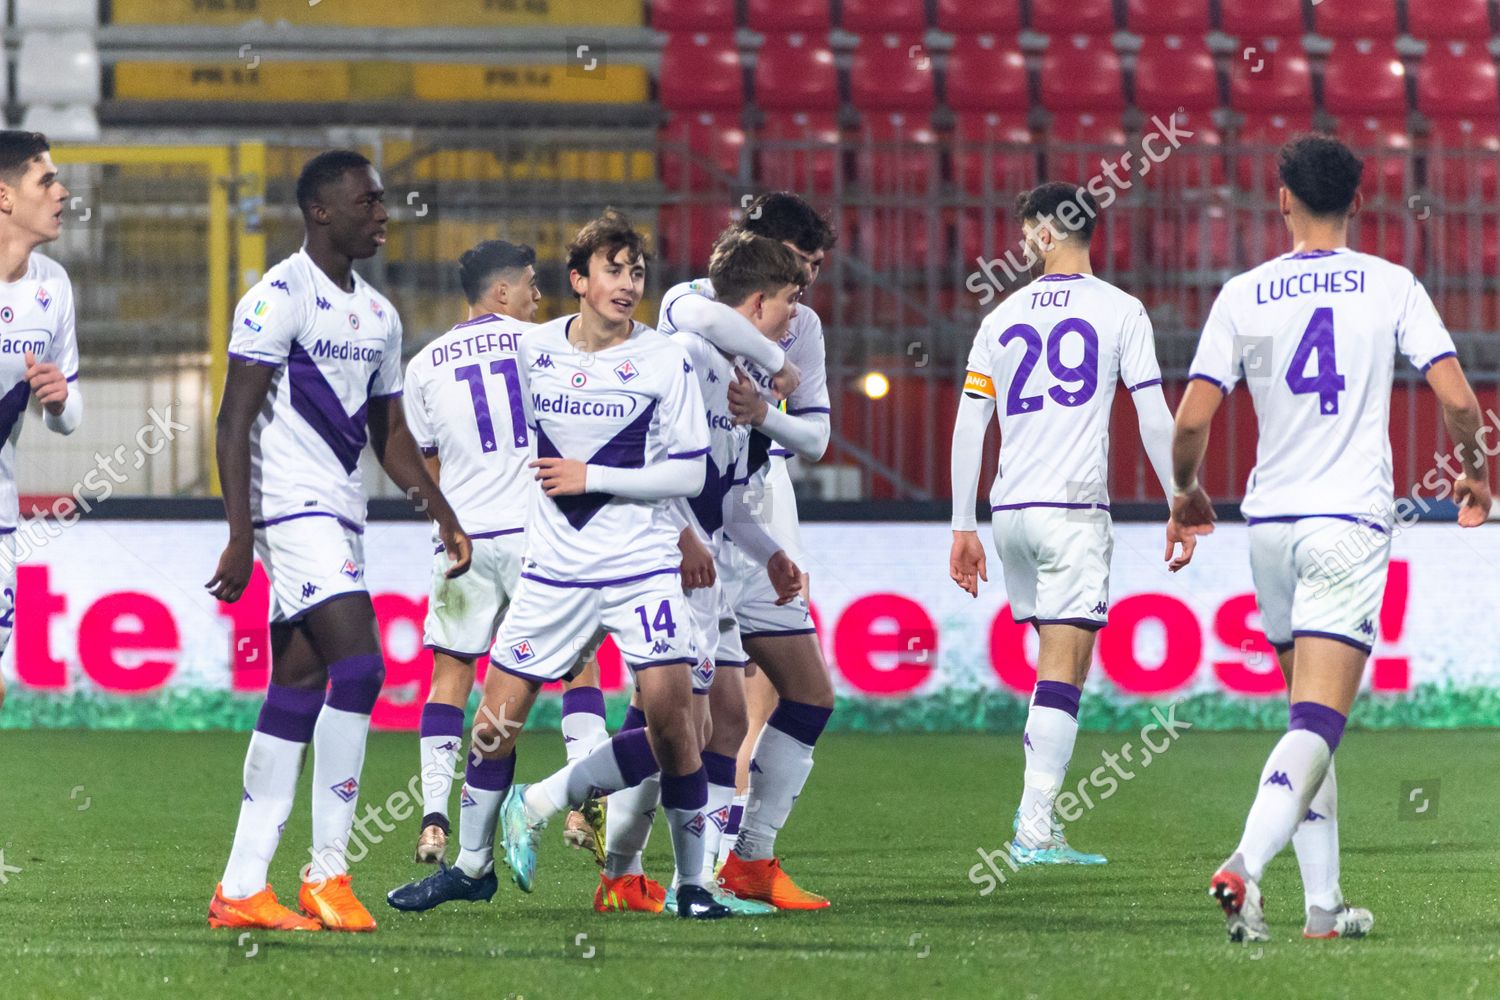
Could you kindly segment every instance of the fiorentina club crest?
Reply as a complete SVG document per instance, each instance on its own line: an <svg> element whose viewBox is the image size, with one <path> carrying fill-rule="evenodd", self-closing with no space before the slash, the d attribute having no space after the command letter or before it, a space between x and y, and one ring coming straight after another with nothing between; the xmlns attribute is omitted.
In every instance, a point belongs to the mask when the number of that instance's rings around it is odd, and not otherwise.
<svg viewBox="0 0 1500 1000"><path fill-rule="evenodd" d="M352 559L346 559L341 569L341 571L344 575L352 580L358 580L361 574L360 568L354 563Z"/></svg>
<svg viewBox="0 0 1500 1000"><path fill-rule="evenodd" d="M516 643L511 646L511 652L514 659L517 663L526 662L534 657L534 653L531 642L528 638Z"/></svg>
<svg viewBox="0 0 1500 1000"><path fill-rule="evenodd" d="M370 305L372 311L377 318L383 319L384 317L383 310L377 301L371 298Z"/></svg>
<svg viewBox="0 0 1500 1000"><path fill-rule="evenodd" d="M613 369L615 373L619 378L622 383L628 383L638 376L638 371L631 360L627 360Z"/></svg>
<svg viewBox="0 0 1500 1000"><path fill-rule="evenodd" d="M701 837L706 826L706 821L703 813L699 812L690 820L685 825L685 829L696 837Z"/></svg>
<svg viewBox="0 0 1500 1000"><path fill-rule="evenodd" d="M51 297L45 287L39 287L36 293L35 299L44 312L49 308L51 301Z"/></svg>
<svg viewBox="0 0 1500 1000"><path fill-rule="evenodd" d="M708 817L722 833L727 827L731 810L730 806L724 806L710 813Z"/></svg>
<svg viewBox="0 0 1500 1000"><path fill-rule="evenodd" d="M470 793L467 785L462 785L460 803L462 808L472 807L478 804Z"/></svg>
<svg viewBox="0 0 1500 1000"><path fill-rule="evenodd" d="M331 790L346 803L354 800L358 793L359 787L358 781L352 776L341 782L331 786Z"/></svg>

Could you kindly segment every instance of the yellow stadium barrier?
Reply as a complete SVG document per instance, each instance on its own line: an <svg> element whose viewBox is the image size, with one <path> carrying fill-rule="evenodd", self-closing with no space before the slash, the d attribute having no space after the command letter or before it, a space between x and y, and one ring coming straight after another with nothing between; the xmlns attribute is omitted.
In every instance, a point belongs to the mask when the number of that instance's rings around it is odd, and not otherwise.
<svg viewBox="0 0 1500 1000"><path fill-rule="evenodd" d="M121 100L163 101L304 102L347 101L351 99L350 65L342 62L288 61L262 63L252 70L242 61L206 63L183 62L127 61L116 63L114 70L114 96Z"/></svg>

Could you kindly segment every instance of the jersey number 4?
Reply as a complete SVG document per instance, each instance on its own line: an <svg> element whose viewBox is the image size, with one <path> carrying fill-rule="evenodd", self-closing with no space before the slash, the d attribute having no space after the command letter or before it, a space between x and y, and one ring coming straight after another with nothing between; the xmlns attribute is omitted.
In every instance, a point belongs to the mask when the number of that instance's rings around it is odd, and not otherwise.
<svg viewBox="0 0 1500 1000"><path fill-rule="evenodd" d="M1049 387L1048 393L1057 404L1072 407L1081 406L1094 397L1098 386L1098 338L1096 330L1085 319L1064 319L1054 327L1044 343L1048 369L1061 384ZM1043 354L1044 344L1040 333L1031 325L1019 324L1007 329L998 339L1002 348L1019 339L1024 345L1025 351L1006 397L1006 415L1017 415L1038 412L1043 408L1043 395L1024 396L1025 386ZM1082 362L1076 366L1064 364L1060 355L1063 338L1074 332L1082 338L1084 353ZM1077 383L1069 388L1066 383Z"/></svg>
<svg viewBox="0 0 1500 1000"><path fill-rule="evenodd" d="M497 443L481 366L476 364L457 367L454 372L456 381L468 382L483 452L487 453L497 451ZM529 442L516 360L511 357L490 362L490 374L501 374L506 384L514 443L517 448L526 448Z"/></svg>
<svg viewBox="0 0 1500 1000"><path fill-rule="evenodd" d="M1294 395L1316 394L1319 398L1319 410L1322 415L1337 415L1339 411L1339 394L1345 390L1345 377L1338 372L1335 347L1333 312L1331 307L1316 308L1311 320L1293 354L1285 379L1287 386ZM1312 376L1307 375L1308 362L1315 358L1316 372Z"/></svg>

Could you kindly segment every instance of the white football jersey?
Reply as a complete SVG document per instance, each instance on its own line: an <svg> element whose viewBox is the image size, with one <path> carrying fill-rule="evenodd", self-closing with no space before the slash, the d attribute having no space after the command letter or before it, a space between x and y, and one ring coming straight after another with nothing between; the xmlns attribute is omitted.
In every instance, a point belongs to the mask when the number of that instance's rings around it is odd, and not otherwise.
<svg viewBox="0 0 1500 1000"><path fill-rule="evenodd" d="M522 532L535 481L527 465L533 455L517 358L520 336L535 325L491 313L459 325L426 345L407 365L403 402L408 424L423 454L440 458L440 489L472 539Z"/></svg>
<svg viewBox="0 0 1500 1000"><path fill-rule="evenodd" d="M256 527L297 516L333 515L355 528L362 528L366 512L358 460L367 440L366 416L369 402L401 395L402 327L394 306L355 273L353 292L340 290L302 249L272 268L238 303L229 345L231 363L254 363L277 368L268 395L251 433L251 508Z"/></svg>
<svg viewBox="0 0 1500 1000"><path fill-rule="evenodd" d="M640 468L670 459L705 457L709 443L703 402L691 361L680 345L640 322L626 341L596 353L579 352L569 343L568 334L577 314L539 325L521 336L519 356L529 421L538 458L561 457L614 468ZM667 500L645 501L598 493L550 498L538 487L531 490L524 575L553 585L594 585L635 580L680 567L679 528Z"/></svg>
<svg viewBox="0 0 1500 1000"><path fill-rule="evenodd" d="M785 402L785 412L791 416L819 413L831 414L831 406L827 381L824 336L821 320L813 309L804 304L799 304L784 337L778 342L787 357L799 370L802 382ZM706 277L675 285L663 298L659 329L667 334L678 329L671 316L672 304L683 295L696 294L717 300L711 280ZM750 469L752 476L762 476L768 459L784 460L792 454L759 431L752 430L750 436ZM771 406L780 406L771 387L774 372L768 373L749 360L741 358L737 360ZM778 537L778 541L788 544L788 540Z"/></svg>
<svg viewBox="0 0 1500 1000"><path fill-rule="evenodd" d="M704 491L696 498L675 500L682 516L696 526L707 541L709 550L717 557L722 544L724 521L724 501L733 485L747 476L746 457L749 428L735 425L728 406L728 386L735 378L735 364L722 352L696 333L679 330L671 335L671 339L683 347L693 366L705 407L709 444Z"/></svg>
<svg viewBox="0 0 1500 1000"><path fill-rule="evenodd" d="M75 304L70 281L62 265L39 253L32 252L25 277L13 283L0 283L0 387L5 393L0 398L0 534L15 530L18 522L18 489L16 475L16 448L30 396L30 387L25 379L27 351L31 352L39 363L54 363L71 383L78 378L79 363L75 327Z"/></svg>
<svg viewBox="0 0 1500 1000"><path fill-rule="evenodd" d="M1117 380L1133 391L1161 383L1151 323L1142 302L1095 276L1049 274L1016 291L984 319L969 356L965 391L996 399L1001 441L998 473L991 491L992 510L1044 507L1108 507L1109 426Z"/></svg>
<svg viewBox="0 0 1500 1000"><path fill-rule="evenodd" d="M1251 392L1258 425L1257 463L1250 475L1242 510L1248 520L1331 514L1389 519L1394 497L1389 412L1397 348L1423 372L1439 359L1455 355L1454 344L1425 289L1408 269L1374 256L1343 249L1281 256L1227 282L1212 309L1190 370L1190 377L1213 382L1228 394L1242 378Z"/></svg>

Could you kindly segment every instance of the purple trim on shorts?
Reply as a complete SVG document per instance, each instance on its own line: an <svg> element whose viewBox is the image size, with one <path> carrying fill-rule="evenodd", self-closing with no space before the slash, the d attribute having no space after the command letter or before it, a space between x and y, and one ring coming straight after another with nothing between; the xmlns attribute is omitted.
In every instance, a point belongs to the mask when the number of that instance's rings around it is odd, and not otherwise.
<svg viewBox="0 0 1500 1000"><path fill-rule="evenodd" d="M273 362L255 358L233 352L229 352L228 357L232 360L255 365L272 368L281 368L283 363ZM76 375L72 378L76 379Z"/></svg>
<svg viewBox="0 0 1500 1000"><path fill-rule="evenodd" d="M1336 750L1341 740L1347 721L1346 716L1327 706L1314 702L1302 701L1291 704L1289 712L1289 731L1301 729L1315 733L1327 743L1331 752Z"/></svg>
<svg viewBox="0 0 1500 1000"><path fill-rule="evenodd" d="M488 791L504 791L511 786L514 775L516 756L513 752L503 758L495 759L477 758L471 753L465 772L465 782L468 786Z"/></svg>
<svg viewBox="0 0 1500 1000"><path fill-rule="evenodd" d="M77 381L79 377L79 373L75 373L65 377L65 381L71 383Z"/></svg>
<svg viewBox="0 0 1500 1000"><path fill-rule="evenodd" d="M519 527L508 529L500 529L468 535L471 540L478 540L489 539L514 534L518 534L524 532L524 527ZM444 553L445 549L441 544L435 547L434 554Z"/></svg>
<svg viewBox="0 0 1500 1000"><path fill-rule="evenodd" d="M782 699L766 723L805 745L814 746L831 716L833 709Z"/></svg>
<svg viewBox="0 0 1500 1000"><path fill-rule="evenodd" d="M564 692L562 698L562 713L563 717L579 714L592 714L602 719L606 716L605 701L600 689L593 687L578 687Z"/></svg>
<svg viewBox="0 0 1500 1000"><path fill-rule="evenodd" d="M429 458L436 457L439 453L439 449L435 446L422 446L420 450L424 458Z"/></svg>
<svg viewBox="0 0 1500 1000"><path fill-rule="evenodd" d="M747 659L743 660L715 660L715 668L727 668L744 669L750 661Z"/></svg>
<svg viewBox="0 0 1500 1000"><path fill-rule="evenodd" d="M437 653L442 653L454 658L462 660L475 660L488 654L488 649L477 652L462 652L453 650L430 643L424 643L424 648Z"/></svg>
<svg viewBox="0 0 1500 1000"><path fill-rule="evenodd" d="M543 684L550 682L551 678L540 678L534 675L502 665L492 658L490 661L490 669L496 669L529 682L539 687Z"/></svg>
<svg viewBox="0 0 1500 1000"><path fill-rule="evenodd" d="M335 709L361 714L370 714L379 696L385 678L385 668L382 656L377 653L352 656L334 662L327 667L330 684L326 704Z"/></svg>
<svg viewBox="0 0 1500 1000"><path fill-rule="evenodd" d="M1454 357L1458 357L1455 351L1448 351L1440 354L1430 360L1427 364L1422 367L1421 371L1424 373L1431 369L1436 363L1447 358Z"/></svg>
<svg viewBox="0 0 1500 1000"><path fill-rule="evenodd" d="M818 413L831 414L831 409L828 407L800 407L802 408L790 409L785 411L788 416L797 416L805 414Z"/></svg>
<svg viewBox="0 0 1500 1000"><path fill-rule="evenodd" d="M18 529L15 527L4 527L0 529L0 535L3 535L15 533Z"/></svg>
<svg viewBox="0 0 1500 1000"><path fill-rule="evenodd" d="M670 775L663 773L660 779L662 808L694 812L701 811L707 804L708 783L704 766L700 765L698 769L688 775Z"/></svg>
<svg viewBox="0 0 1500 1000"><path fill-rule="evenodd" d="M621 585L635 582L659 575L680 573L680 567L670 567L628 577L601 581L558 581L524 572L520 574L521 578L529 579L547 585L565 588L601 588L606 586Z"/></svg>
<svg viewBox="0 0 1500 1000"><path fill-rule="evenodd" d="M320 688L291 688L272 683L268 685L266 697L254 728L258 731L295 743L309 743L312 738L317 718L324 700L324 691Z"/></svg>
<svg viewBox="0 0 1500 1000"><path fill-rule="evenodd" d="M1128 391L1132 393L1142 389L1154 386L1161 386L1162 380L1159 376L1158 378L1150 379L1136 385L1128 387Z"/></svg>
<svg viewBox="0 0 1500 1000"><path fill-rule="evenodd" d="M1293 639L1303 637L1315 637L1328 639L1342 643L1357 649L1368 655L1372 652L1372 646L1350 637L1328 632L1308 630L1293 630Z"/></svg>
<svg viewBox="0 0 1500 1000"><path fill-rule="evenodd" d="M1247 526L1252 526L1268 523L1291 523L1304 519L1324 518L1341 520L1361 525L1382 534L1388 534L1386 527L1368 518L1356 515L1338 514L1300 514L1268 517L1250 517L1246 519Z"/></svg>
<svg viewBox="0 0 1500 1000"><path fill-rule="evenodd" d="M632 704L627 707L621 727L619 732L624 732L637 729L644 729L646 725L646 719L642 710L637 706Z"/></svg>
<svg viewBox="0 0 1500 1000"><path fill-rule="evenodd" d="M667 455L667 460L685 460L704 456L708 454L710 449L707 447L689 452L671 453Z"/></svg>
<svg viewBox="0 0 1500 1000"><path fill-rule="evenodd" d="M309 614L332 602L351 597L363 597L369 600L368 590L359 587L353 589L339 592L312 604L285 619L288 624L294 623L304 618Z"/></svg>
<svg viewBox="0 0 1500 1000"><path fill-rule="evenodd" d="M784 457L788 458L793 457L794 453L790 450L783 448L773 448L768 450L768 455L776 457Z"/></svg>
<svg viewBox="0 0 1500 1000"><path fill-rule="evenodd" d="M742 632L742 640L751 639L816 634L816 628L808 628L804 629L779 630L752 632Z"/></svg>
<svg viewBox="0 0 1500 1000"><path fill-rule="evenodd" d="M716 752L704 750L701 755L708 782L715 785L733 787L736 782L736 762L734 758Z"/></svg>
<svg viewBox="0 0 1500 1000"><path fill-rule="evenodd" d="M261 529L274 525L298 519L310 517L328 517L333 518L346 528L360 535L364 534L364 526L348 520L339 515L324 511L310 511L252 522L252 528Z"/></svg>
<svg viewBox="0 0 1500 1000"><path fill-rule="evenodd" d="M631 663L627 661L627 665L634 671L655 667L680 664L695 667L699 661L692 658L676 658L641 662L643 663Z"/></svg>
<svg viewBox="0 0 1500 1000"><path fill-rule="evenodd" d="M463 708L436 702L428 702L423 705L419 723L419 737L450 736L461 737L463 733L465 713Z"/></svg>
<svg viewBox="0 0 1500 1000"><path fill-rule="evenodd" d="M1043 502L1024 502L1026 503L1006 504L992 506L992 512L1033 508L1069 509L1074 510L1101 510L1107 513L1111 511L1110 504L1092 503Z"/></svg>
<svg viewBox="0 0 1500 1000"><path fill-rule="evenodd" d="M695 686L691 692L694 696L706 696L711 693L709 689L699 688Z"/></svg>
<svg viewBox="0 0 1500 1000"><path fill-rule="evenodd" d="M1295 642L1286 642L1282 643L1271 641L1274 650L1279 654L1291 651L1295 648Z"/></svg>
<svg viewBox="0 0 1500 1000"><path fill-rule="evenodd" d="M1188 381L1199 380L1210 383L1219 388L1221 392L1227 395L1229 391L1225 384L1210 376L1199 373L1190 373Z"/></svg>
<svg viewBox="0 0 1500 1000"><path fill-rule="evenodd" d="M642 728L618 733L611 739L610 744L624 782L622 788L634 787L659 772L659 765L651 749L646 730Z"/></svg>
<svg viewBox="0 0 1500 1000"><path fill-rule="evenodd" d="M1041 619L1034 616L1029 616L1015 620L1017 624L1029 624L1036 628L1042 625L1069 625L1091 631L1098 631L1107 625L1107 621L1103 621L1081 618L1055 619Z"/></svg>
<svg viewBox="0 0 1500 1000"><path fill-rule="evenodd" d="M1032 707L1052 708L1066 713L1076 720L1078 715L1081 696L1080 688L1069 683L1046 680L1041 680L1036 683L1032 701Z"/></svg>

